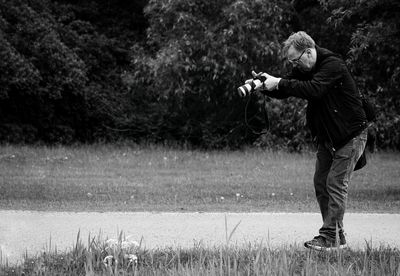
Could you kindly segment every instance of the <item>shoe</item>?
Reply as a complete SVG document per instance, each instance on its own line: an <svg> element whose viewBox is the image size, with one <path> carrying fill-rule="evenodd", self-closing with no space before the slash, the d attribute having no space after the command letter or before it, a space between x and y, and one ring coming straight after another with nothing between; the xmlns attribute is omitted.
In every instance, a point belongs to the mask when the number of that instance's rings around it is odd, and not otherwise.
<svg viewBox="0 0 400 276"><path fill-rule="evenodd" d="M347 247L345 236L341 233L340 238L339 245L337 245L335 241L329 240L322 236L315 236L313 240L305 242L304 245L307 248L313 249L319 251L330 251L339 249L343 249Z"/></svg>

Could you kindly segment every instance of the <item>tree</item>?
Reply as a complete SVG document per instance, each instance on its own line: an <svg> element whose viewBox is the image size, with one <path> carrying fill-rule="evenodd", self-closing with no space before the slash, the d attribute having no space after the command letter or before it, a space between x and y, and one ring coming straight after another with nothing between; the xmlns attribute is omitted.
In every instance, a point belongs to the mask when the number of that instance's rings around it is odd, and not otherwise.
<svg viewBox="0 0 400 276"><path fill-rule="evenodd" d="M338 29L346 27L351 30L351 48L348 53L348 64L352 69L355 76L362 91L373 98L378 108L378 118L376 122L375 129L377 133L377 145L382 148L395 148L400 149L400 61L400 55L398 48L400 41L400 5L399 1L393 0L374 0L366 1L354 0L350 1L334 0L320 0L321 5L332 14L327 21Z"/></svg>
<svg viewBox="0 0 400 276"><path fill-rule="evenodd" d="M0 78L0 122L1 126L0 139L17 142L42 140L53 143L58 142L87 141L98 138L111 137L104 126L114 119L112 114L120 111L120 107L124 101L124 90L120 75L129 63L128 49L134 41L135 34L145 33L139 29L126 30L133 24L141 22L140 16L127 20L134 15L130 11L135 10L146 1L116 1L109 6L110 1L89 1L79 4L68 1L55 2L47 0L11 0L9 1L0 1L0 67L2 71ZM142 22L138 27L144 29L146 24ZM114 14L124 15L118 18ZM34 133L29 136L27 132Z"/></svg>
<svg viewBox="0 0 400 276"><path fill-rule="evenodd" d="M146 89L146 95L158 98L163 105L163 110L168 110L166 117L167 132L178 138L185 139L190 143L212 146L237 145L248 139L254 139L258 137L249 133L246 137L246 128L242 123L244 104L243 100L238 98L236 90L250 75L251 70L268 69L271 73L279 70L280 39L289 32L291 19L293 11L289 2L275 1L234 1L230 0L220 1L180 1L150 1L144 10L149 22L146 43L140 47L134 47L132 51L133 59L129 86L136 94ZM253 100L251 106L251 118L259 107ZM261 128L260 117L253 122Z"/></svg>
<svg viewBox="0 0 400 276"><path fill-rule="evenodd" d="M3 58L0 62L0 66L7 72L1 79L2 99L1 104L1 120L3 124L3 133L7 133L10 129L21 129L21 135L13 135L15 141L23 141L27 135L26 131L32 131L43 138L54 136L49 133L48 129L57 126L62 133L64 129L70 138L73 131L64 124L58 114L57 104L68 95L82 95L82 91L87 79L85 64L74 51L64 44L57 30L57 22L51 14L48 1L27 1L12 0L0 2L0 16L2 23L0 29L0 38L2 42L2 49L1 54Z"/></svg>

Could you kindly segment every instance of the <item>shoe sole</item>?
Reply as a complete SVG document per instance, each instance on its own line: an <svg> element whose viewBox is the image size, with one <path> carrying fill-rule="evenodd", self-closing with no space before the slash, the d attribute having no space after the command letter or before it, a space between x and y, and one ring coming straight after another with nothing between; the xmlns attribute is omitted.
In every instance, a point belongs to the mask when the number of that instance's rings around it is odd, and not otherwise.
<svg viewBox="0 0 400 276"><path fill-rule="evenodd" d="M318 246L310 244L305 243L304 246L307 248L319 251L323 251L328 252L342 249L346 249L347 248L347 244L341 245L338 247L326 247Z"/></svg>

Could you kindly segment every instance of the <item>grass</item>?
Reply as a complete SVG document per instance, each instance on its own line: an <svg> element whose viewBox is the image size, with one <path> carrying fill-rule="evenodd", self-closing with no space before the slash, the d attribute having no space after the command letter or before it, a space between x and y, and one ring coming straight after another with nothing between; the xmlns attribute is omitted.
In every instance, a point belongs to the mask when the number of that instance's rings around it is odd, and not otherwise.
<svg viewBox="0 0 400 276"><path fill-rule="evenodd" d="M119 236L118 241L112 249L100 236L93 238L89 237L87 245L82 244L78 234L76 243L70 250L63 252L44 252L33 257L26 257L23 263L19 265L0 264L0 275L7 275L312 275L400 275L400 250L386 247L372 249L367 243L365 250L360 251L346 250L340 250L332 252L319 252L308 250L296 245L286 246L272 249L266 244L261 243L238 247L229 243L228 238L226 244L218 247L206 247L201 244L196 244L191 248L158 248L149 250L139 247L124 248L123 244L126 240L122 233ZM130 259L133 254L137 256L137 260Z"/></svg>
<svg viewBox="0 0 400 276"><path fill-rule="evenodd" d="M146 147L103 145L61 147L29 146L4 146L0 146L0 209L10 209L68 211L229 211L235 212L284 211L296 212L309 211L318 212L312 182L315 158L314 153L310 152L298 154L251 149L243 151L207 151L185 150L150 146ZM370 154L367 167L355 173L349 188L348 211L361 212L400 212L400 170L400 153L383 153Z"/></svg>
<svg viewBox="0 0 400 276"><path fill-rule="evenodd" d="M318 212L312 184L314 165L314 153L293 154L252 149L244 151L218 151L206 152L157 147L139 147L101 145L62 147L0 146L0 209L71 211L229 211L235 212L250 211L309 211ZM85 246L78 235L75 246L65 252L47 251L31 256L27 253L22 263L12 265L3 260L0 250L0 275L400 275L400 250L388 247L372 248L367 242L364 250L341 250L331 253L310 251L296 244L272 248L266 243L249 244L239 247L230 243L230 237L234 234L235 228L230 233L226 230L226 244L218 247L207 247L198 242L190 248L135 248L134 252L127 252L122 245L126 240L121 232L116 247L110 248L101 236L89 238ZM399 180L400 154L380 152L370 156L368 167L355 173L349 188L348 210L356 212L387 212L398 213L400 209L400 193ZM138 257L137 262L132 262L132 253ZM106 266L104 259L108 256L109 261Z"/></svg>

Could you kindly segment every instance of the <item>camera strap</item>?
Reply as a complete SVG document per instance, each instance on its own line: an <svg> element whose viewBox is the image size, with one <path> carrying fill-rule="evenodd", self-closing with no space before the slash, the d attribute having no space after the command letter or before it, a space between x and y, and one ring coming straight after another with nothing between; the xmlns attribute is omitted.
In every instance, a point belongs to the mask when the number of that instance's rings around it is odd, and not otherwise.
<svg viewBox="0 0 400 276"><path fill-rule="evenodd" d="M264 119L266 127L264 130L260 131L256 131L249 123L252 119L256 117L257 114L256 114L252 117L249 120L248 115L248 108L252 95L251 93L249 98L248 96L248 99L245 108L245 124L246 126L253 134L258 135L262 135L267 133L270 129L270 123L267 109L266 104L267 106L267 96L265 95L263 95L264 99L263 100L263 111Z"/></svg>

